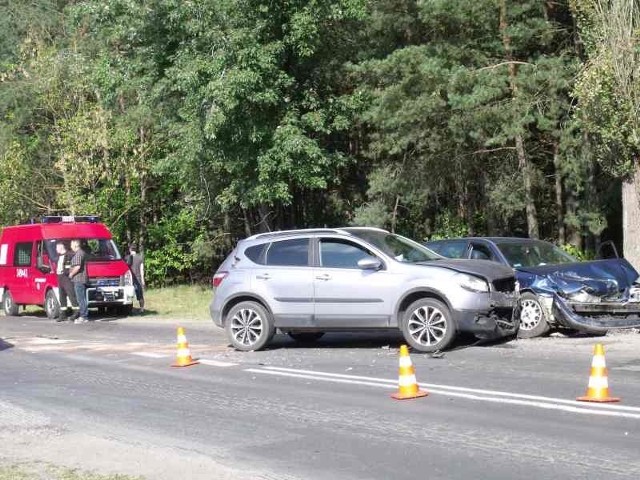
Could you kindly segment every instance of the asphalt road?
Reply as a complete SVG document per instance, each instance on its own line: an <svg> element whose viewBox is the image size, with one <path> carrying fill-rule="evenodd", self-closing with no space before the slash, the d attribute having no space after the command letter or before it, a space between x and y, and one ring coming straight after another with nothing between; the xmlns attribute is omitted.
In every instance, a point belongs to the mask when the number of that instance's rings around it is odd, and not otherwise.
<svg viewBox="0 0 640 480"><path fill-rule="evenodd" d="M171 368L175 353L175 323L132 320L77 325L52 323L43 318L0 317L0 459L5 462L35 460L107 472L145 475L149 479L181 478L336 479L527 479L640 478L640 336L636 332L597 338L550 338L485 345L462 341L440 358L412 353L418 381L429 397L398 402L389 398L397 387L399 334L329 334L314 345L300 345L279 335L267 351L243 353L230 350L221 331L206 323L184 325L193 355L204 363L183 369ZM605 344L611 393L622 398L622 403L601 406L573 401L586 390L593 346L598 340Z"/></svg>

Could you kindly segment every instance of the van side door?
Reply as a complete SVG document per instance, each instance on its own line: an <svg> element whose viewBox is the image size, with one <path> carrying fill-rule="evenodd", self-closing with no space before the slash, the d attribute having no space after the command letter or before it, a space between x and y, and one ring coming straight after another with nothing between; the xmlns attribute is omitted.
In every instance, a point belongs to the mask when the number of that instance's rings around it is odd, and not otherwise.
<svg viewBox="0 0 640 480"><path fill-rule="evenodd" d="M31 287L34 276L34 272L32 266L35 262L34 247L34 243L30 241L18 242L13 245L13 256L11 280L9 288L12 293L13 300L17 304L28 304L32 303L33 296L31 291Z"/></svg>

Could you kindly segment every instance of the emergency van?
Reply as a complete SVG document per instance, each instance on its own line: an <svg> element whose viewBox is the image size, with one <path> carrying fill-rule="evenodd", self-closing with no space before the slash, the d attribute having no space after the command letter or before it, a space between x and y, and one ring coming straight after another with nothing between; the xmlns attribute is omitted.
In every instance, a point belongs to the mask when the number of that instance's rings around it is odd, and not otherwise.
<svg viewBox="0 0 640 480"><path fill-rule="evenodd" d="M50 216L42 218L41 223L34 223L5 227L0 234L0 296L5 314L12 316L18 315L20 306L33 305L42 306L50 319L58 318L60 312L59 291L56 270L58 255L56 251L56 242L61 240L67 243L74 239L79 239L87 255L87 272L89 279L86 292L89 308L102 308L115 313L127 315L132 312L135 295L132 275L128 266L122 258L109 230L97 216Z"/></svg>

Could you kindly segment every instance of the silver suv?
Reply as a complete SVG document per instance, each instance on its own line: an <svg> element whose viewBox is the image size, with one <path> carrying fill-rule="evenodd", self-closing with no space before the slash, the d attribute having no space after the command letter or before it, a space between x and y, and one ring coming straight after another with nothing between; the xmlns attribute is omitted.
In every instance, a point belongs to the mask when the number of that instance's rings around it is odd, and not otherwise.
<svg viewBox="0 0 640 480"><path fill-rule="evenodd" d="M312 341L321 337L324 332L400 328L406 341L416 350L430 352L446 348L453 340L457 332L469 332L480 338L490 339L516 334L519 324L514 312L518 303L514 273L509 268L482 260L449 260L407 238L376 228L337 228L287 231L259 234L241 241L222 264L213 278L214 294L209 310L216 325L225 328L230 342L236 349L246 351L261 349L270 341L277 329L300 341Z"/></svg>

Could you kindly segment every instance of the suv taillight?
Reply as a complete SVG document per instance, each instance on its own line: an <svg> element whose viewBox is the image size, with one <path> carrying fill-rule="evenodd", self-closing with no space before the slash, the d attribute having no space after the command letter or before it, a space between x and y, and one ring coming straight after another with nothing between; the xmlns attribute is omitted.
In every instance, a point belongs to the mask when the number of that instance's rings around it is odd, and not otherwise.
<svg viewBox="0 0 640 480"><path fill-rule="evenodd" d="M224 279L228 274L228 272L224 271L220 271L222 272L218 272L213 276L212 283L213 287L215 288L219 287L222 282Z"/></svg>

